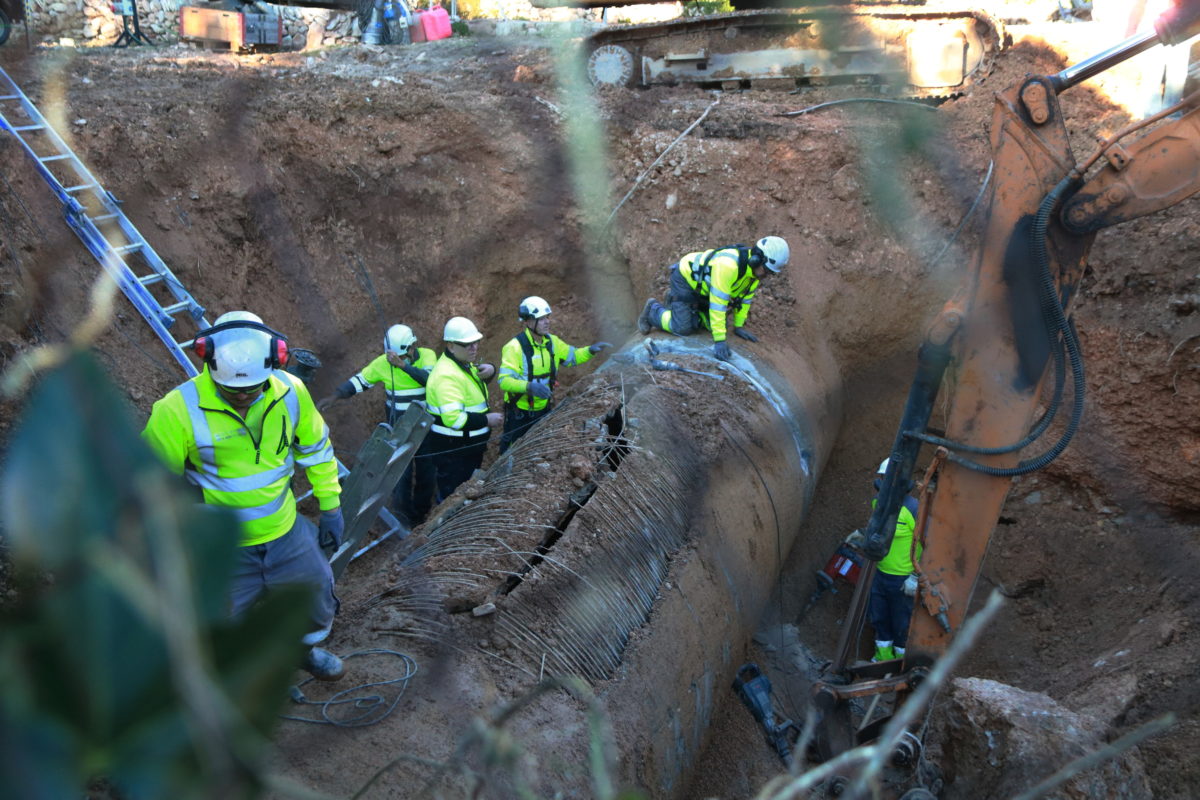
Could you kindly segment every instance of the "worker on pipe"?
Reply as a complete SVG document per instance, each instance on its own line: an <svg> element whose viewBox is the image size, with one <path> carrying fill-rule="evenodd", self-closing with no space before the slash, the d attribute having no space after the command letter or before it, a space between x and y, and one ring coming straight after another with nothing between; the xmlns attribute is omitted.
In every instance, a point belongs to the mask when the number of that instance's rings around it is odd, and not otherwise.
<svg viewBox="0 0 1200 800"><path fill-rule="evenodd" d="M409 326L397 323L388 329L384 338L384 353L374 359L361 370L336 388L335 393L321 399L317 404L318 410L325 411L337 402L368 390L377 384L382 384L385 391L386 422L394 427L413 402L424 402L426 395L426 384L437 357L432 349L416 347L417 337ZM393 492L392 503L394 509L411 527L422 523L431 506L435 487L434 468L427 443L423 442L422 446L402 475Z"/></svg>
<svg viewBox="0 0 1200 800"><path fill-rule="evenodd" d="M687 254L670 267L669 287L665 306L653 297L647 300L638 320L639 330L645 335L655 328L679 335L688 335L704 327L712 333L714 355L721 360L729 360L731 353L727 340L729 313L733 315L733 334L754 343L758 337L744 327L754 297L761 281L769 274L777 273L788 263L790 250L787 242L779 236L766 236L752 246L735 245Z"/></svg>
<svg viewBox="0 0 1200 800"><path fill-rule="evenodd" d="M495 375L495 367L488 363L476 364L479 342L483 337L473 322L465 317L453 317L445 323L443 337L446 348L433 367L426 385L426 407L435 420L426 439L434 466L438 503L446 498L480 466L492 429L502 424L503 414L488 411L488 395L486 383Z"/></svg>
<svg viewBox="0 0 1200 800"><path fill-rule="evenodd" d="M611 346L609 342L599 342L583 348L570 345L549 332L551 308L543 298L530 295L519 304L518 314L524 328L517 336L507 342L502 349L499 384L504 393L504 426L499 449L502 454L536 421L550 412L559 366L573 366L587 362L594 355Z"/></svg>
<svg viewBox="0 0 1200 800"><path fill-rule="evenodd" d="M231 616L242 614L272 586L297 583L313 587L312 631L304 637L304 669L320 680L338 680L344 673L342 660L317 645L328 637L338 605L331 568L321 547L332 550L340 545L343 528L337 465L326 425L302 380L281 368L287 361L287 339L250 312L236 311L220 316L213 327L199 333L191 346L205 363L200 374L180 385L155 403L142 436L170 470L201 489L204 504L230 509L242 524L242 535L231 585ZM321 511L319 527L298 513L290 482L297 464L304 467Z"/></svg>

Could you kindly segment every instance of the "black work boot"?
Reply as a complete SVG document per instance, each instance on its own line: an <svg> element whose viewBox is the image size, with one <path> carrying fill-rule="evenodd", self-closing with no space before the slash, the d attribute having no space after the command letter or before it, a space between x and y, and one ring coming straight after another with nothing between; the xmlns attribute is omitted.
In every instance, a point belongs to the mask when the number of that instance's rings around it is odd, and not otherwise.
<svg viewBox="0 0 1200 800"><path fill-rule="evenodd" d="M649 334L653 328L657 326L656 320L658 315L656 313L660 305L655 298L649 298L646 301L642 311L637 321L638 327L641 334Z"/></svg>

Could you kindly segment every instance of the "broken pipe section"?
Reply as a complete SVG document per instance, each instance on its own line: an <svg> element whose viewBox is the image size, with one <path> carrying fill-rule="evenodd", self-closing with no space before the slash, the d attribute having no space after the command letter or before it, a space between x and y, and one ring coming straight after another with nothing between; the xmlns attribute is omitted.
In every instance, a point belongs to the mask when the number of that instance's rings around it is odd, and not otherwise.
<svg viewBox="0 0 1200 800"><path fill-rule="evenodd" d="M626 435L637 447L628 458L652 458L675 477L675 490L686 494L683 539L688 543L667 558L649 619L625 646L619 670L596 686L609 710L621 752L621 780L660 798L680 797L686 791L717 703L737 702L729 687L777 583L783 561L793 545L841 421L840 375L824 344L769 340L735 348L733 361L725 365L712 359L708 337L660 337L633 340L615 353L597 373L612 380L617 371L626 390ZM723 381L690 372L651 370L651 358L671 362L687 368L727 376Z"/></svg>

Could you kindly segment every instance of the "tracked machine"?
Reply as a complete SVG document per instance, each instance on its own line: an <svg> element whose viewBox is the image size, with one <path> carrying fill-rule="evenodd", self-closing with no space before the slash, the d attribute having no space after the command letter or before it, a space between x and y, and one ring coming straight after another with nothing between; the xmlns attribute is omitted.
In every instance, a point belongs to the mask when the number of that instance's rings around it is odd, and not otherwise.
<svg viewBox="0 0 1200 800"><path fill-rule="evenodd" d="M1008 41L1001 24L982 11L933 7L922 2L887 5L832 3L790 8L762 8L763 0L747 0L730 13L685 17L662 22L608 26L588 39L588 76L596 86L637 86L694 84L706 88L787 88L844 84L876 86L888 92L909 97L942 98L960 94L990 70L993 59ZM597 7L621 4L607 0L532 0L535 7Z"/></svg>

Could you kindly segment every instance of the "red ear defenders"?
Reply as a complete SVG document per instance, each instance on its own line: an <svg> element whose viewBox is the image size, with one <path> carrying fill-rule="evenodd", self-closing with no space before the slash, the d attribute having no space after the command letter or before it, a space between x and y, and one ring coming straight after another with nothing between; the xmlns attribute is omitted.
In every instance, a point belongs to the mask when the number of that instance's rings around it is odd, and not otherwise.
<svg viewBox="0 0 1200 800"><path fill-rule="evenodd" d="M275 369L282 369L288 361L288 347L287 338L277 331L263 324L245 320L238 320L220 324L199 332L193 341L192 348L200 358L212 368L215 368L215 344L212 337L219 332L232 329L247 328L261 331L270 334L269 353L263 365Z"/></svg>

